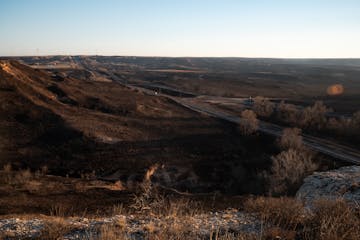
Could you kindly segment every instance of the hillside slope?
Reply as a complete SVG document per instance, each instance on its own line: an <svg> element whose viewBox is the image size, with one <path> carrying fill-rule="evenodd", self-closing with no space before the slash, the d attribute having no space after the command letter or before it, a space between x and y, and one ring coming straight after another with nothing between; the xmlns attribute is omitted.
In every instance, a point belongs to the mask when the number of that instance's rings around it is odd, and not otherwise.
<svg viewBox="0 0 360 240"><path fill-rule="evenodd" d="M155 147L157 152L163 153L159 148L165 147L169 139L185 138L190 135L215 134L221 130L221 125L215 121L200 115L188 111L164 98L146 95L142 93L133 91L113 82L98 82L90 80L81 80L53 75L47 72L30 68L15 61L0 61L0 122L1 154L0 165L10 162L15 166L19 168L29 167L36 168L46 165L51 169L62 174L83 170L94 170L107 171L122 157L123 165L127 158L137 158L137 153L146 151L144 158L157 158L155 154L151 155L151 149Z"/></svg>

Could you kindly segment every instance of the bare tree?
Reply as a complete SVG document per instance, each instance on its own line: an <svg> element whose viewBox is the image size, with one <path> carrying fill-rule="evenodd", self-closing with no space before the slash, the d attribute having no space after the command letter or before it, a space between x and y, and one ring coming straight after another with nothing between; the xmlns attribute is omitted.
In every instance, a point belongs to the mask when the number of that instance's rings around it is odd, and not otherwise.
<svg viewBox="0 0 360 240"><path fill-rule="evenodd" d="M271 193L279 194L286 193L292 190L300 185L303 179L317 169L318 166L312 161L312 156L309 152L305 151L300 151L292 149L288 149L273 157L272 156L272 161L271 174L269 175L270 189Z"/></svg>
<svg viewBox="0 0 360 240"><path fill-rule="evenodd" d="M310 127L320 129L326 126L327 121L326 114L327 113L332 111L332 109L328 108L324 105L322 101L316 101L313 106L307 107L302 111L300 124L304 127Z"/></svg>
<svg viewBox="0 0 360 240"><path fill-rule="evenodd" d="M298 128L285 128L283 131L281 138L278 140L279 146L283 149L288 149L292 148L293 149L300 150L304 148L303 141L301 134L302 130Z"/></svg>
<svg viewBox="0 0 360 240"><path fill-rule="evenodd" d="M271 116L274 110L274 105L273 103L269 101L269 99L259 96L258 96L254 98L254 104L253 109L257 115L264 117L268 117Z"/></svg>
<svg viewBox="0 0 360 240"><path fill-rule="evenodd" d="M360 111L358 111L354 113L351 120L353 126L356 130L360 130Z"/></svg>
<svg viewBox="0 0 360 240"><path fill-rule="evenodd" d="M259 122L255 113L251 110L243 110L241 114L241 121L239 125L239 128L243 135L250 135L257 131L259 123Z"/></svg>
<svg viewBox="0 0 360 240"><path fill-rule="evenodd" d="M293 124L296 124L298 120L300 113L296 106L292 104L288 104L286 103L282 100L279 105L278 108L278 118L282 121Z"/></svg>

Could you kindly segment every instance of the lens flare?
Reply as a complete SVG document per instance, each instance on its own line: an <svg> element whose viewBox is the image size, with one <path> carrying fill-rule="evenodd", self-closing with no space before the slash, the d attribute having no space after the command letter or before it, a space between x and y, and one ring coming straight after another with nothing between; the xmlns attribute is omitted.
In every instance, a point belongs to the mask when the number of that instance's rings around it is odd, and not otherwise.
<svg viewBox="0 0 360 240"><path fill-rule="evenodd" d="M330 95L334 96L335 95L339 95L343 94L344 90L344 89L343 85L339 84L335 84L330 86L327 88L327 94Z"/></svg>

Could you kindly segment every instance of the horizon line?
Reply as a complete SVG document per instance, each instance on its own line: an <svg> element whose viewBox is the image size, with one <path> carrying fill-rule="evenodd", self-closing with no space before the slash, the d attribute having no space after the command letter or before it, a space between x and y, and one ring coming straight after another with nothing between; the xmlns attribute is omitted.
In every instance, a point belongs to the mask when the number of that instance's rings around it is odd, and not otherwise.
<svg viewBox="0 0 360 240"><path fill-rule="evenodd" d="M331 60L360 60L360 56L358 57L256 57L234 56L181 56L175 56L153 55L123 55L91 54L45 54L43 55L0 55L0 58L5 58L28 57L51 57L62 56L66 57L73 56L80 56L95 57L93 56L102 57L128 57L151 58L228 58L251 59L285 59L294 60L298 59L299 60L316 59L321 60L321 59L326 60L326 59Z"/></svg>

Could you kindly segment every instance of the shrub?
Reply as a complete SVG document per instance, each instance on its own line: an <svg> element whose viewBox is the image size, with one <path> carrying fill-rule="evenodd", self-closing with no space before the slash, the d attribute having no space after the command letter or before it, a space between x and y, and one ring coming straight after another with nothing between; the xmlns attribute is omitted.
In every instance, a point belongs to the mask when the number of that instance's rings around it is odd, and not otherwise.
<svg viewBox="0 0 360 240"><path fill-rule="evenodd" d="M268 176L269 180L270 187L269 189L271 194L277 194L290 193L296 190L302 182L303 179L317 169L318 165L313 162L311 153L305 151L301 151L293 149L288 149L273 157L272 158L271 174Z"/></svg>
<svg viewBox="0 0 360 240"><path fill-rule="evenodd" d="M251 110L243 110L241 114L241 121L239 125L239 128L242 134L246 135L250 135L257 131L259 123L258 119L256 118L256 114Z"/></svg>

